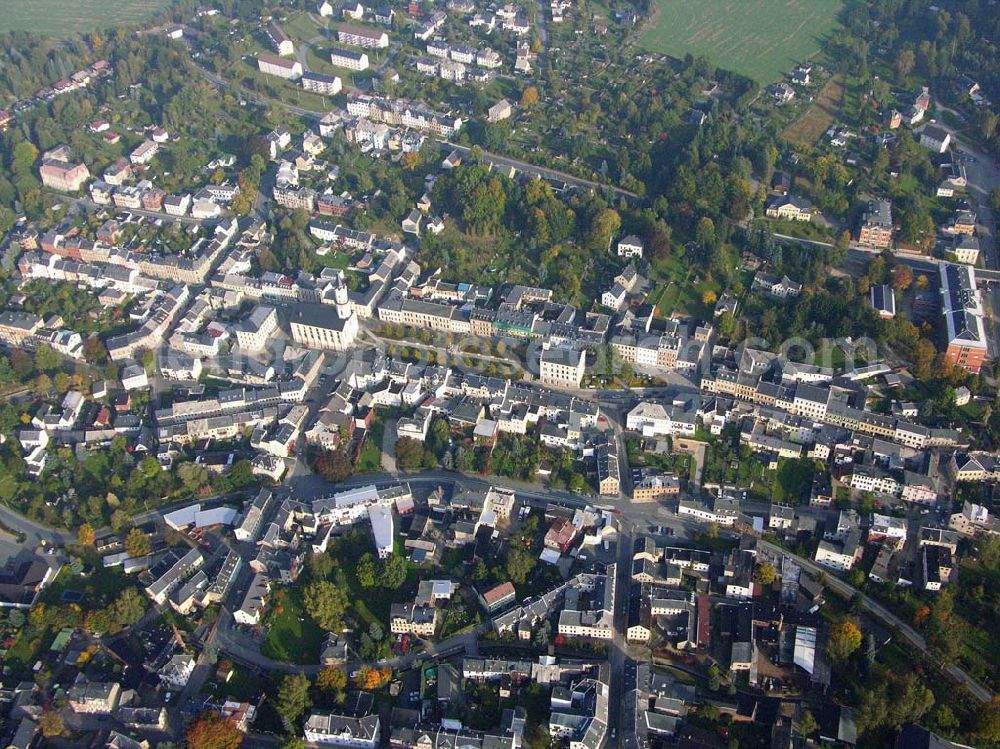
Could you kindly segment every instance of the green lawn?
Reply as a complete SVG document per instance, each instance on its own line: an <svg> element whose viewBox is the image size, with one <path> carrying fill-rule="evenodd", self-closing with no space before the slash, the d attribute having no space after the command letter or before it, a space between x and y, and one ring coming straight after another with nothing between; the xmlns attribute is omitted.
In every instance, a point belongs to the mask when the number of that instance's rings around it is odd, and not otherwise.
<svg viewBox="0 0 1000 749"><path fill-rule="evenodd" d="M283 30L295 39L297 43L301 41L308 41L313 38L323 35L323 29L315 24L307 13L300 13L289 16L285 21L280 24Z"/></svg>
<svg viewBox="0 0 1000 749"><path fill-rule="evenodd" d="M48 648L54 638L54 634L47 625L39 630L27 623L19 632L14 643L7 651L2 661L4 669L9 669L11 674L17 676L28 672L38 654Z"/></svg>
<svg viewBox="0 0 1000 749"><path fill-rule="evenodd" d="M121 571L121 568L106 568L96 561L90 574L86 576L75 576L69 565L65 565L44 593L41 600L50 605L63 604L62 597L65 591L73 591L80 594L87 608L99 608L107 605L119 595L123 589L129 586L130 582Z"/></svg>
<svg viewBox="0 0 1000 749"><path fill-rule="evenodd" d="M302 602L302 587L290 587L285 589L280 602L275 602L268 622L269 628L262 650L264 655L286 662L307 664L316 663L319 658L319 652L325 634L305 611Z"/></svg>
<svg viewBox="0 0 1000 749"><path fill-rule="evenodd" d="M750 77L762 84L774 82L784 73L819 50L822 39L835 28L842 3L838 0L705 0L698 2L687 0L654 0L655 10L640 38L640 43L648 49L680 58L688 54L707 57L718 66Z"/></svg>
<svg viewBox="0 0 1000 749"><path fill-rule="evenodd" d="M0 16L0 32L15 31L25 31L58 36L82 32L114 25L137 23L145 20L168 4L167 0L78 0L70 4L63 0L9 0L0 3L3 12Z"/></svg>
<svg viewBox="0 0 1000 749"><path fill-rule="evenodd" d="M384 425L382 417L377 417L373 422L368 432L357 463L357 469L359 473L381 472L382 445Z"/></svg>
<svg viewBox="0 0 1000 749"><path fill-rule="evenodd" d="M348 254L340 250L332 250L325 255L317 255L316 258L319 263L327 267L338 269L345 269L350 265L351 259Z"/></svg>

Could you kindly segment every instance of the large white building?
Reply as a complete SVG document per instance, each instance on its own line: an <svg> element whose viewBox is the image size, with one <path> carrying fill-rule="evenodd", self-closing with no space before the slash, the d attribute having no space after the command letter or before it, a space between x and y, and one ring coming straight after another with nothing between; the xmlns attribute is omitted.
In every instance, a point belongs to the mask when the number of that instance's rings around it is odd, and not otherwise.
<svg viewBox="0 0 1000 749"><path fill-rule="evenodd" d="M255 542L259 536L262 526L264 514L272 500L272 493L266 489L262 489L254 499L249 504L239 525L234 530L235 539L242 542Z"/></svg>
<svg viewBox="0 0 1000 749"><path fill-rule="evenodd" d="M858 545L856 535L852 535L844 541L837 541L821 540L814 555L814 560L819 564L840 571L849 571L859 558L860 547Z"/></svg>
<svg viewBox="0 0 1000 749"><path fill-rule="evenodd" d="M76 683L67 691L66 696L67 702L74 713L80 713L102 715L109 715L116 709L121 693L121 686L116 682L95 682L83 680Z"/></svg>
<svg viewBox="0 0 1000 749"><path fill-rule="evenodd" d="M902 546L906 543L907 531L907 523L905 518L899 518L878 513L874 513L872 517L872 524L869 530L869 541L879 540L888 542L897 546Z"/></svg>
<svg viewBox="0 0 1000 749"><path fill-rule="evenodd" d="M275 52L282 56L289 56L295 54L294 41L277 24L273 23L268 26L267 33L268 38Z"/></svg>
<svg viewBox="0 0 1000 749"><path fill-rule="evenodd" d="M330 96L338 94L342 89L342 82L339 76L334 76L307 71L302 74L300 81L303 89Z"/></svg>
<svg viewBox="0 0 1000 749"><path fill-rule="evenodd" d="M149 163L159 150L159 145L156 141L150 140L146 140L131 152L130 157L132 164L137 165L144 165Z"/></svg>
<svg viewBox="0 0 1000 749"><path fill-rule="evenodd" d="M366 52L335 48L330 51L331 64L335 66L345 68L356 71L363 71L369 68L370 62Z"/></svg>
<svg viewBox="0 0 1000 749"><path fill-rule="evenodd" d="M291 309L290 326L292 338L296 343L311 348L344 351L352 345L358 333L359 327L357 315L351 307L346 286L341 284L336 290L336 305L310 304L302 303Z"/></svg>
<svg viewBox="0 0 1000 749"><path fill-rule="evenodd" d="M353 749L374 749L378 746L381 734L379 716L375 714L360 718L341 715L326 711L317 711L310 714L304 725L304 738L307 742Z"/></svg>
<svg viewBox="0 0 1000 749"><path fill-rule="evenodd" d="M641 402L627 414L626 428L631 431L640 431L644 436L653 437L670 435L693 436L696 431L696 415L678 411L672 407L650 402Z"/></svg>
<svg viewBox="0 0 1000 749"><path fill-rule="evenodd" d="M382 30L346 24L342 24L337 30L339 43L371 49L380 49L389 47L389 38L387 33Z"/></svg>
<svg viewBox="0 0 1000 749"><path fill-rule="evenodd" d="M539 376L542 384L553 386L578 388L582 381L586 364L586 355L584 351L575 349L559 347L552 347L541 351L539 362Z"/></svg>
<svg viewBox="0 0 1000 749"><path fill-rule="evenodd" d="M920 144L936 153L941 154L948 150L951 144L951 134L939 126L932 124L928 124L920 134Z"/></svg>
<svg viewBox="0 0 1000 749"><path fill-rule="evenodd" d="M377 554L379 559L385 559L393 554L394 523L391 507L381 504L373 504L368 507L368 513Z"/></svg>
<svg viewBox="0 0 1000 749"><path fill-rule="evenodd" d="M263 73L291 80L296 80L300 78L304 72L302 64L296 60L287 60L273 54L263 52L257 55L258 69Z"/></svg>
<svg viewBox="0 0 1000 749"><path fill-rule="evenodd" d="M644 247L643 243L636 235L628 235L619 241L617 247L617 255L625 257L641 257L643 253Z"/></svg>
<svg viewBox="0 0 1000 749"><path fill-rule="evenodd" d="M277 329L277 313L275 307L257 305L246 319L240 322L235 328L236 339L240 349L247 352L257 352L263 349L269 337Z"/></svg>
<svg viewBox="0 0 1000 749"><path fill-rule="evenodd" d="M270 588L270 581L267 575L258 573L254 576L241 604L240 608L233 613L233 618L237 623L252 626L259 624L266 604L267 595Z"/></svg>

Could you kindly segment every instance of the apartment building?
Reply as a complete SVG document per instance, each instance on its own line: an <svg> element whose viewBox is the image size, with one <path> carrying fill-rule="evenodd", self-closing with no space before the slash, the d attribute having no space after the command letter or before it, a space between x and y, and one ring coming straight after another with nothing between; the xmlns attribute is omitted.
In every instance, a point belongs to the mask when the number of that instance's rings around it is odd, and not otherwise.
<svg viewBox="0 0 1000 749"><path fill-rule="evenodd" d="M471 333L471 324L468 314L459 307L446 303L426 300L392 294L378 307L378 315L381 320L413 327L457 333Z"/></svg>
<svg viewBox="0 0 1000 749"><path fill-rule="evenodd" d="M109 715L116 709L121 693L121 686L116 682L88 682L81 677L80 681L71 686L66 695L67 701L74 713L81 713L95 715Z"/></svg>
<svg viewBox="0 0 1000 749"><path fill-rule="evenodd" d="M304 739L308 742L326 746L341 747L345 749L375 749L379 746L381 734L380 729L380 720L377 714L359 718L352 715L341 715L327 711L313 711L306 719L303 730Z"/></svg>
<svg viewBox="0 0 1000 749"><path fill-rule="evenodd" d="M342 24L337 29L338 41L343 44L372 49L382 49L389 47L389 38L387 33L382 30L347 24Z"/></svg>
<svg viewBox="0 0 1000 749"><path fill-rule="evenodd" d="M22 346L28 338L36 334L44 325L42 318L31 313L19 311L7 310L0 313L0 341L12 347Z"/></svg>
<svg viewBox="0 0 1000 749"><path fill-rule="evenodd" d="M862 217L858 235L858 243L865 246L880 249L887 249L892 246L893 238L893 227L891 205L889 200L869 200Z"/></svg>
<svg viewBox="0 0 1000 749"><path fill-rule="evenodd" d="M303 74L304 70L302 64L296 60L287 60L273 54L261 52L257 57L258 68L260 72L289 80L298 80Z"/></svg>
<svg viewBox="0 0 1000 749"><path fill-rule="evenodd" d="M73 164L61 161L49 159L43 161L40 171L41 183L46 187L65 192L78 192L91 177L87 164Z"/></svg>
<svg viewBox="0 0 1000 749"><path fill-rule="evenodd" d="M539 361L539 377L542 384L551 386L575 388L579 388L585 371L586 363L586 355L584 351L570 348L557 347L541 350Z"/></svg>
<svg viewBox="0 0 1000 749"><path fill-rule="evenodd" d="M268 39L272 47L277 54L281 56L289 56L295 54L295 49L293 40L280 26L275 23L268 24L267 33Z"/></svg>
<svg viewBox="0 0 1000 749"><path fill-rule="evenodd" d="M143 165L147 164L156 156L159 151L160 146L157 142L150 139L145 141L133 150L130 154L130 160L133 165Z"/></svg>
<svg viewBox="0 0 1000 749"><path fill-rule="evenodd" d="M363 71L369 69L370 63L367 53L363 52L338 48L333 48L330 53L331 64L337 67L341 67L355 71Z"/></svg>
<svg viewBox="0 0 1000 749"><path fill-rule="evenodd" d="M940 284L946 346L945 357L948 362L961 367L975 374L979 373L988 350L981 293L976 285L974 271L970 266L946 263L940 265Z"/></svg>
<svg viewBox="0 0 1000 749"><path fill-rule="evenodd" d="M300 80L302 87L306 90L330 96L338 94L342 89L342 82L339 76L334 76L308 71L303 73Z"/></svg>

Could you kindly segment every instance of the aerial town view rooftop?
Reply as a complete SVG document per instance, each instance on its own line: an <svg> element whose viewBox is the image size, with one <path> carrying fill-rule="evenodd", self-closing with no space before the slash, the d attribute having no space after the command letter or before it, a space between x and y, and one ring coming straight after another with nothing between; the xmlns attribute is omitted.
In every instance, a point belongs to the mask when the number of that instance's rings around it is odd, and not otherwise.
<svg viewBox="0 0 1000 749"><path fill-rule="evenodd" d="M1000 746L1000 536L1000 257L995 238L1000 203L1000 15L993 0L421 0L79 0L40 0L0 6L0 726L5 749L932 749Z"/></svg>

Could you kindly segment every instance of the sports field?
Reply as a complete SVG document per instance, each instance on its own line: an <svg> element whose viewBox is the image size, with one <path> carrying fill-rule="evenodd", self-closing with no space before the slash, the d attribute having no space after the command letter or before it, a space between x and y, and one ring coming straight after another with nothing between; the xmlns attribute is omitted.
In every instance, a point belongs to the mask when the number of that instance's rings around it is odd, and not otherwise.
<svg viewBox="0 0 1000 749"><path fill-rule="evenodd" d="M0 33L15 30L58 36L89 31L114 25L136 23L147 19L159 9L166 6L169 0L0 0Z"/></svg>
<svg viewBox="0 0 1000 749"><path fill-rule="evenodd" d="M823 38L837 25L837 15L842 6L841 0L652 0L653 13L641 34L640 43L648 49L680 58L691 52L695 57L704 55L717 66L748 76L762 84L774 83L785 72L817 51Z"/></svg>

